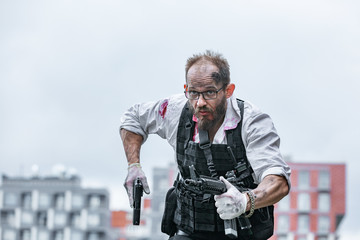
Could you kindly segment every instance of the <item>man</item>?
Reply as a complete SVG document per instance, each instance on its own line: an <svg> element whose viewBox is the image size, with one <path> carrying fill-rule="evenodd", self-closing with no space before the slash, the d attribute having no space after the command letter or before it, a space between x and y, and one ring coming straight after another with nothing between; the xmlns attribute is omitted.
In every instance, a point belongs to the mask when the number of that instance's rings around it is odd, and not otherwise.
<svg viewBox="0 0 360 240"><path fill-rule="evenodd" d="M131 206L133 201L132 190L134 181L138 176L143 184L145 193L150 192L145 175L140 166L140 151L141 145L147 138L148 134L157 134L161 137L166 139L176 152L176 158L181 176L177 182L175 192L177 200L173 221L176 228L175 235L170 239L229 239L229 237L240 239L268 239L273 233L273 222L272 205L287 195L290 189L290 170L288 166L283 160L279 150L280 140L269 116L263 113L252 104L238 100L233 96L235 85L230 82L230 74L228 62L221 54L207 51L202 54L195 55L188 59L185 70L186 74L185 94L177 95L156 102L136 104L125 113L121 120L120 132L129 167L125 183ZM185 180L195 177L191 169L195 169L197 176L201 175L210 176L225 183L227 192L209 197L209 194L195 194L189 190ZM237 226L235 236L226 234L226 228L223 224L234 219ZM237 183L233 184L223 177L230 171L236 172ZM250 231L240 229L251 227ZM240 170L238 166L246 166ZM207 141L211 144L203 144Z"/></svg>

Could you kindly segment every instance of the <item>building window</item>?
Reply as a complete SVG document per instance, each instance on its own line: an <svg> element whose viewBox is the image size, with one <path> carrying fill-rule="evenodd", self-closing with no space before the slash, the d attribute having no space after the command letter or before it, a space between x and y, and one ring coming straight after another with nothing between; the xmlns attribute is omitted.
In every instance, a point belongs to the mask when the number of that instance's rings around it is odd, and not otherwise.
<svg viewBox="0 0 360 240"><path fill-rule="evenodd" d="M328 240L328 237L322 236L323 237L318 237L317 240Z"/></svg>
<svg viewBox="0 0 360 240"><path fill-rule="evenodd" d="M99 237L97 233L90 233L88 237L88 240L99 240Z"/></svg>
<svg viewBox="0 0 360 240"><path fill-rule="evenodd" d="M101 240L103 239L102 236L104 235L99 232L91 232L87 234L87 238L85 239L90 240Z"/></svg>
<svg viewBox="0 0 360 240"><path fill-rule="evenodd" d="M39 229L38 232L38 238L36 239L41 240L49 240L49 232L47 230Z"/></svg>
<svg viewBox="0 0 360 240"><path fill-rule="evenodd" d="M330 210L330 194L326 193L319 193L318 196L318 210L321 212L329 212Z"/></svg>
<svg viewBox="0 0 360 240"><path fill-rule="evenodd" d="M330 220L328 216L319 216L318 219L318 233L329 233L330 227Z"/></svg>
<svg viewBox="0 0 360 240"><path fill-rule="evenodd" d="M83 233L79 231L72 231L71 234L71 240L83 240Z"/></svg>
<svg viewBox="0 0 360 240"><path fill-rule="evenodd" d="M60 227L64 227L66 224L66 220L67 216L65 212L56 212L54 216L54 222L55 226Z"/></svg>
<svg viewBox="0 0 360 240"><path fill-rule="evenodd" d="M1 212L1 223L4 227L4 225L12 227L15 226L15 214L14 210L4 210L2 211Z"/></svg>
<svg viewBox="0 0 360 240"><path fill-rule="evenodd" d="M27 225L32 225L33 223L33 217L32 213L27 211L23 211L21 215L21 223L24 225L29 226Z"/></svg>
<svg viewBox="0 0 360 240"><path fill-rule="evenodd" d="M75 194L73 195L72 196L72 208L78 209L83 207L84 203L83 204L84 199L83 201L83 196L79 194Z"/></svg>
<svg viewBox="0 0 360 240"><path fill-rule="evenodd" d="M31 233L30 229L22 229L20 232L20 240L30 240L31 238Z"/></svg>
<svg viewBox="0 0 360 240"><path fill-rule="evenodd" d="M53 232L53 239L56 240L64 240L64 237L63 230L57 230Z"/></svg>
<svg viewBox="0 0 360 240"><path fill-rule="evenodd" d="M290 223L289 220L289 216L287 215L278 215L277 220L277 232L280 233L287 233L289 230Z"/></svg>
<svg viewBox="0 0 360 240"><path fill-rule="evenodd" d="M97 209L101 207L101 197L102 196L98 195L92 194L94 195L90 195L89 198L89 208L93 209Z"/></svg>
<svg viewBox="0 0 360 240"><path fill-rule="evenodd" d="M299 233L308 233L310 228L308 227L310 226L309 217L308 215L299 215L298 218L298 229L297 229Z"/></svg>
<svg viewBox="0 0 360 240"><path fill-rule="evenodd" d="M4 206L7 207L13 207L17 206L17 194L8 192L9 193L5 193L4 200Z"/></svg>
<svg viewBox="0 0 360 240"><path fill-rule="evenodd" d="M64 209L65 205L65 194L63 193L58 193L54 195L54 205L55 209L61 210Z"/></svg>
<svg viewBox="0 0 360 240"><path fill-rule="evenodd" d="M298 185L299 189L309 189L310 187L310 173L309 171L305 171L303 170L298 172Z"/></svg>
<svg viewBox="0 0 360 240"><path fill-rule="evenodd" d="M80 228L81 224L81 216L80 212L72 212L70 215L70 224L71 226L76 228Z"/></svg>
<svg viewBox="0 0 360 240"><path fill-rule="evenodd" d="M280 235L282 236L278 236L277 239L278 240L287 240L287 236L285 235Z"/></svg>
<svg viewBox="0 0 360 240"><path fill-rule="evenodd" d="M51 204L50 199L50 198L49 194L44 193L40 193L39 196L39 208L44 208L42 209L49 208Z"/></svg>
<svg viewBox="0 0 360 240"><path fill-rule="evenodd" d="M330 175L329 171L325 170L323 170L319 172L318 179L318 188L321 189L326 190L330 189Z"/></svg>
<svg viewBox="0 0 360 240"><path fill-rule="evenodd" d="M40 211L42 212L38 212L37 215L37 225L40 226L47 226L47 212L45 211Z"/></svg>
<svg viewBox="0 0 360 240"><path fill-rule="evenodd" d="M100 215L95 213L89 213L88 216L87 223L88 221L88 226L94 227L96 226L100 226Z"/></svg>
<svg viewBox="0 0 360 240"><path fill-rule="evenodd" d="M290 209L290 196L289 194L286 196L278 202L278 209L276 210L281 211L289 211Z"/></svg>
<svg viewBox="0 0 360 240"><path fill-rule="evenodd" d="M12 229L3 229L2 238L4 240L16 240L16 231Z"/></svg>
<svg viewBox="0 0 360 240"><path fill-rule="evenodd" d="M21 204L22 208L27 209L31 209L31 204L32 200L31 196L31 192L29 192L21 194Z"/></svg>
<svg viewBox="0 0 360 240"><path fill-rule="evenodd" d="M310 203L311 203L310 198L310 194L308 193L300 193L299 192L297 201L298 207L298 211L303 212L309 212L311 208Z"/></svg>

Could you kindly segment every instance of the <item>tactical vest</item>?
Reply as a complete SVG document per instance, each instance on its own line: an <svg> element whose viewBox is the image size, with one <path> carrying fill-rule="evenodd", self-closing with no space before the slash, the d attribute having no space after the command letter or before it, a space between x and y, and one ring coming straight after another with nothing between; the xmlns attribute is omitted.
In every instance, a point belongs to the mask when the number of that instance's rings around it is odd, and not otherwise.
<svg viewBox="0 0 360 240"><path fill-rule="evenodd" d="M176 190L177 198L177 204L174 219L177 228L195 237L206 236L204 239L228 239L224 234L224 223L216 211L214 196L195 195L187 190L180 180ZM210 172L204 152L199 146L199 143L194 143L193 138L195 124L192 120L192 114L186 103L181 114L178 129L176 150L177 162L183 180L190 178L189 166L193 165L199 175L210 176ZM242 116L241 121L235 129L226 131L227 144L211 144L211 150L214 168L218 176L224 176L229 171L234 170L235 166L233 157L230 155L228 147L229 146L236 159L237 163L245 166L240 174L240 179L242 179L242 186L251 189L257 188L253 178L253 171L246 157L246 151L241 136ZM250 237L238 230L239 235L239 239L251 239L262 240L267 239L273 234L273 206L256 210L250 220L252 227L252 232L257 231L260 235L257 233ZM241 113L243 117L244 102L238 99L238 103Z"/></svg>

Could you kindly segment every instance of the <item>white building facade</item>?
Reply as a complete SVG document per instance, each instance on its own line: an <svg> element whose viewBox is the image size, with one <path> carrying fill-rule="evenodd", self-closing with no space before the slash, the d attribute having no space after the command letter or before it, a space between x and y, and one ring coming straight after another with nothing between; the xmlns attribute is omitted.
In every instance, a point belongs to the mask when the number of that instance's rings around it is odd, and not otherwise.
<svg viewBox="0 0 360 240"><path fill-rule="evenodd" d="M109 239L110 226L109 194L106 189L88 189L80 187L80 180L78 176L64 177L31 177L27 178L23 177L9 177L3 174L0 189L0 239L5 240L104 240Z"/></svg>

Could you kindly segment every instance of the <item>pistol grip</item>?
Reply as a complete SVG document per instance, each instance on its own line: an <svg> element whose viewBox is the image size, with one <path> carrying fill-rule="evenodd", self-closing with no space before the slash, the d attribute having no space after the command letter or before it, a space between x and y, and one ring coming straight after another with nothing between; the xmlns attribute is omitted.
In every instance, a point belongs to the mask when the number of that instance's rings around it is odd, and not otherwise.
<svg viewBox="0 0 360 240"><path fill-rule="evenodd" d="M236 218L234 219L228 220L224 220L225 235L232 239L234 239L238 237L237 228Z"/></svg>

